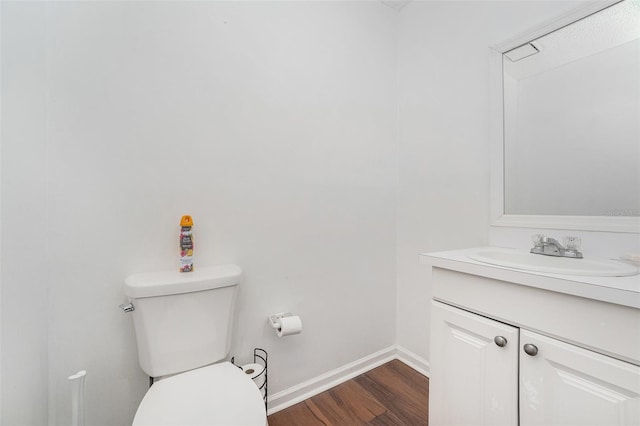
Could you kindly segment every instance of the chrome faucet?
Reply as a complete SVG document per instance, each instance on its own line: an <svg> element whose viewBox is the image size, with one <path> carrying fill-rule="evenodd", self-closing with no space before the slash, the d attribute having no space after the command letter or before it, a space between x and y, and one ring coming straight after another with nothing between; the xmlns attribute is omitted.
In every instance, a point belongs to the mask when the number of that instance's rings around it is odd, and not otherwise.
<svg viewBox="0 0 640 426"><path fill-rule="evenodd" d="M568 236L563 238L564 246L555 239L541 234L536 234L532 236L534 246L530 251L530 253L550 256L565 257L580 259L583 258L583 254L579 251L581 240L579 237Z"/></svg>

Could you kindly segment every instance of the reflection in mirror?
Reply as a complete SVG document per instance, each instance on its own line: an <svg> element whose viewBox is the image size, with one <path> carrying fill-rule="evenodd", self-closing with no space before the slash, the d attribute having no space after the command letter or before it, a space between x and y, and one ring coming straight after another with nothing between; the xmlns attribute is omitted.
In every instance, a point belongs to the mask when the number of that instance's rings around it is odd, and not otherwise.
<svg viewBox="0 0 640 426"><path fill-rule="evenodd" d="M504 147L504 213L511 215L627 216L640 216L640 1L625 0L565 27L504 53L503 57Z"/></svg>

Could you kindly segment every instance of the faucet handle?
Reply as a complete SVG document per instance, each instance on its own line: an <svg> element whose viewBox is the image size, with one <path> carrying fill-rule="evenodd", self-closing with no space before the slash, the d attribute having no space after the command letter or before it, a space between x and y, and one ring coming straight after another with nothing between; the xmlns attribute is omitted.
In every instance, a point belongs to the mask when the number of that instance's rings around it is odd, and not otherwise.
<svg viewBox="0 0 640 426"><path fill-rule="evenodd" d="M543 244L546 240L546 236L543 234L535 234L531 236L532 240L532 241L535 246L539 246Z"/></svg>
<svg viewBox="0 0 640 426"><path fill-rule="evenodd" d="M581 244L581 238L579 237L571 236L567 236L563 238L563 243L567 250L576 251L580 250Z"/></svg>

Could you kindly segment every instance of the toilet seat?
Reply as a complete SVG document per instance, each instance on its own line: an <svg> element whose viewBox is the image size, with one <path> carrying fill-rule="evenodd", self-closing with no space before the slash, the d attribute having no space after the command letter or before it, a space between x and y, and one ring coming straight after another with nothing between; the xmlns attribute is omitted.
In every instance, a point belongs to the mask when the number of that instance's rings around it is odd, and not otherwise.
<svg viewBox="0 0 640 426"><path fill-rule="evenodd" d="M266 422L265 406L261 393L253 381L239 368L228 362L224 362L196 369L157 381L149 389L138 408L132 426L155 425L179 425L183 426L202 425L241 425L264 426Z"/></svg>

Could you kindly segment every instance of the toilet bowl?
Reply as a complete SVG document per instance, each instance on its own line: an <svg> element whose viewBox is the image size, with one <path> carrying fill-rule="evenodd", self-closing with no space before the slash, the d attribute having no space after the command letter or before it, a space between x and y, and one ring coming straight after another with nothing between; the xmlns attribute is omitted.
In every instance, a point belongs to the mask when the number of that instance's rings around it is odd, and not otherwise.
<svg viewBox="0 0 640 426"><path fill-rule="evenodd" d="M133 426L146 426L177 425L184 426L207 425L241 425L262 426L266 425L266 412L261 393L253 381L238 367L228 362L223 362L172 376L155 382L146 394L139 406L133 422Z"/></svg>
<svg viewBox="0 0 640 426"><path fill-rule="evenodd" d="M235 299L242 272L238 265L221 265L199 268L191 272L166 271L131 275L125 281L125 293L129 298L130 304L124 308L133 315L140 366L155 381L141 401L132 425L177 425L184 426L207 425L234 425L263 426L267 423L265 405L260 391L254 382L238 367L228 362L222 362L229 354Z"/></svg>

